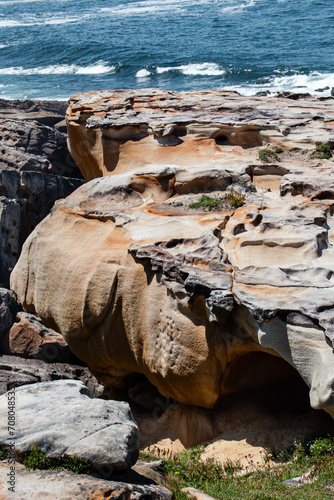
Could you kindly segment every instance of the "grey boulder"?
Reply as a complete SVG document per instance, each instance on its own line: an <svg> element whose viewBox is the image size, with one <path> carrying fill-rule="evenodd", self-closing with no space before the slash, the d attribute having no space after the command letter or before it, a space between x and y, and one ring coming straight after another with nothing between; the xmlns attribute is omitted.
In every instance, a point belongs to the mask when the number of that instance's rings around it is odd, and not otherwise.
<svg viewBox="0 0 334 500"><path fill-rule="evenodd" d="M129 405L125 402L107 401L100 399L92 399L87 388L81 381L67 380L59 380L23 386L15 389L15 411L17 418L15 429L15 441L16 451L22 453L30 451L33 446L37 445L51 457L59 458L65 454L71 456L78 456L86 460L106 477L110 476L115 471L127 470L135 463L138 457L138 428L133 418ZM8 429L7 425L8 399L6 394L0 397L0 445L8 445Z"/></svg>
<svg viewBox="0 0 334 500"><path fill-rule="evenodd" d="M20 464L16 464L16 472L17 482L13 493L9 491L7 482L9 470L9 466L5 464L0 464L0 496L1 500L9 500L13 499L18 500L61 500L71 500L76 498L82 500L172 500L172 493L164 487L147 482L143 483L141 481L133 483L96 478L89 475L81 475L66 471L36 470L27 470ZM140 475L137 479L142 479Z"/></svg>

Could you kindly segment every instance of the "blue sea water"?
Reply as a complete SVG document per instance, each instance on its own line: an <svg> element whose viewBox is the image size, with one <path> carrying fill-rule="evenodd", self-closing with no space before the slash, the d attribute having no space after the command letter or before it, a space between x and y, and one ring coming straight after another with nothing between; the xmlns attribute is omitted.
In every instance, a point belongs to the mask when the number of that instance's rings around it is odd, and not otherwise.
<svg viewBox="0 0 334 500"><path fill-rule="evenodd" d="M0 0L0 98L65 99L78 92L105 89L152 87L181 91L197 89L222 88L234 89L249 96L260 90L287 90L316 93L319 88L334 87L334 3L329 0L19 0ZM320 95L330 95L328 88Z"/></svg>

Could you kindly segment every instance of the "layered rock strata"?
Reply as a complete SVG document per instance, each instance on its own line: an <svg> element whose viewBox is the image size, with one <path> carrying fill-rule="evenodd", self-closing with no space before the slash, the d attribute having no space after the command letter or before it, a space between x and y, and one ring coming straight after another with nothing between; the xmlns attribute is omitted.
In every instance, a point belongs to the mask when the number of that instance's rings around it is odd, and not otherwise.
<svg viewBox="0 0 334 500"><path fill-rule="evenodd" d="M21 357L12 355L1 355L0 360L0 396L14 388L43 382L47 382L59 380L81 380L85 385L93 398L101 397L104 391L104 386L98 383L94 376L93 377L88 368L81 365L51 362L54 360L55 349L46 353L50 356L47 360L37 359L25 359Z"/></svg>
<svg viewBox="0 0 334 500"><path fill-rule="evenodd" d="M334 414L334 303L333 260L334 166L330 151L334 144L334 111L332 98L241 97L235 92L216 91L178 94L156 90L96 92L74 96L69 103L67 120L71 153L88 181L65 200L58 201L51 213L28 238L11 279L12 286L28 310L39 314L50 327L62 333L75 354L88 363L93 373L106 385L129 388L143 374L165 396L186 403L212 408L221 396L289 379L296 370L309 387L311 405ZM190 206L204 195L219 199L225 198L225 207L215 211ZM324 158L315 147L321 144L329 146L329 159ZM274 154L264 160L259 157L260 149L270 149ZM233 196L245 204L237 208L226 203Z"/></svg>
<svg viewBox="0 0 334 500"><path fill-rule="evenodd" d="M56 199L68 196L75 189L82 184L82 177L67 148L67 137L64 119L66 107L65 103L58 102L32 101L10 101L0 100L0 226L1 230L0 249L0 281L3 285L8 286L10 273L16 262L23 243L34 228L49 212Z"/></svg>

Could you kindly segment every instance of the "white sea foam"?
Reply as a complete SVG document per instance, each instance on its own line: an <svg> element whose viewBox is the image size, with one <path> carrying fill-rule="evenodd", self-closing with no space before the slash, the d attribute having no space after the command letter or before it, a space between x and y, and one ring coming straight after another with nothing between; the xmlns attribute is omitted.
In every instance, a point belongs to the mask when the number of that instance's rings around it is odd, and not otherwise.
<svg viewBox="0 0 334 500"><path fill-rule="evenodd" d="M289 76L278 76L274 77L271 83L274 88L278 90L281 89L288 89L293 91L297 91L314 92L320 88L330 87L334 87L334 73L328 73L312 72L308 75L302 74L297 74Z"/></svg>
<svg viewBox="0 0 334 500"><path fill-rule="evenodd" d="M237 2L237 4L234 2L234 5L230 5L222 8L221 13L228 15L232 15L244 12L246 8L247 9L254 6L257 2L254 0L250 0L248 1L243 3Z"/></svg>
<svg viewBox="0 0 334 500"><path fill-rule="evenodd" d="M114 73L116 69L116 67L114 66L110 66L106 65L102 62L100 62L93 65L85 67L76 67L75 72L77 74L99 74Z"/></svg>
<svg viewBox="0 0 334 500"><path fill-rule="evenodd" d="M43 2L50 2L50 0L0 0L0 5L6 5L19 4L32 3ZM67 0L55 0L51 3L68 2L68 0Z"/></svg>
<svg viewBox="0 0 334 500"><path fill-rule="evenodd" d="M147 70L146 69L143 69L139 70L136 74L136 78L145 78L149 76L150 76L151 73Z"/></svg>
<svg viewBox="0 0 334 500"><path fill-rule="evenodd" d="M16 20L6 19L0 19L0 28L3 27L9 27L24 26L25 24L26 23L22 23Z"/></svg>
<svg viewBox="0 0 334 500"><path fill-rule="evenodd" d="M213 63L206 63L208 62L200 64L193 64L183 65L172 67L157 67L157 73L160 74L167 72L174 71L180 71L182 74L195 76L199 75L206 76L215 76L224 75L225 71L221 69L217 64Z"/></svg>
<svg viewBox="0 0 334 500"><path fill-rule="evenodd" d="M247 85L235 86L232 88L238 91L242 94L247 95L253 95L257 92L265 90L269 90L271 92L285 91L316 94L326 96L330 95L331 88L334 87L334 73L329 73L311 72L309 75L298 73L292 75L274 76L268 79L267 83L256 83ZM324 91L320 91L317 89L323 89L328 88ZM225 87L229 89L233 87Z"/></svg>
<svg viewBox="0 0 334 500"><path fill-rule="evenodd" d="M59 25L63 24L74 23L85 19L89 17L88 15L83 15L79 17L73 16L64 17L60 16L49 17L49 16L41 19L34 16L29 16L23 17L19 20L13 19L0 19L0 28L13 27L26 27L44 25Z"/></svg>
<svg viewBox="0 0 334 500"><path fill-rule="evenodd" d="M7 46L8 45L0 44L0 49L6 48Z"/></svg>
<svg viewBox="0 0 334 500"><path fill-rule="evenodd" d="M170 12L176 12L185 11L194 6L217 3L217 0L166 0L162 2L161 0L147 0L129 4L125 3L114 7L105 7L100 9L100 12L108 13L114 16L117 15L131 15L160 14ZM220 0L225 1L227 0Z"/></svg>
<svg viewBox="0 0 334 500"><path fill-rule="evenodd" d="M100 61L101 62L88 66L66 65L52 65L41 67L28 68L20 67L16 67L0 68L0 75L34 75L67 74L76 74L80 75L87 74L102 74L111 73L115 72L115 66L109 66Z"/></svg>
<svg viewBox="0 0 334 500"><path fill-rule="evenodd" d="M56 17L52 18L43 20L40 24L53 25L63 24L72 23L82 20L85 16L80 17Z"/></svg>
<svg viewBox="0 0 334 500"><path fill-rule="evenodd" d="M120 16L156 14L161 14L169 12L175 12L179 13L183 11L189 11L192 7L201 6L208 4L219 8L220 4L222 4L221 13L229 15L240 13L253 6L258 2L264 0L244 0L241 4L239 0L166 0L163 2L160 0L146 0L133 3L125 3L112 7L102 7L99 12L116 16Z"/></svg>

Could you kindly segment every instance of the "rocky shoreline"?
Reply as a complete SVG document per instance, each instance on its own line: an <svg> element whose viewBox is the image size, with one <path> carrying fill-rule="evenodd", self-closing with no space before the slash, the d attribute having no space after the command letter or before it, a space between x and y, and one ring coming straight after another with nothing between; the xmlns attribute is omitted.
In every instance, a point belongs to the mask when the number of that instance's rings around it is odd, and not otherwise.
<svg viewBox="0 0 334 500"><path fill-rule="evenodd" d="M224 461L227 457L240 458L251 453L258 458L266 447L283 443L286 448L299 435L319 428L331 430L333 421L321 410L312 412L307 399L310 388L311 405L333 415L334 391L332 245L334 115L331 97L321 98L299 95L245 98L233 92L180 93L151 90L143 91L113 91L76 95L70 100L67 116L71 156L68 151L65 118L67 103L47 101L0 101L0 381L1 395L14 388L44 387L56 393L57 380L62 394L76 380L85 385L95 401L126 400L131 406L140 432L136 447L162 455L210 441L203 457ZM102 475L104 483L75 487L72 473L28 472L18 466L27 493L37 481L64 480L54 499L76 494L84 498L103 498L109 490L117 498L172 498L164 487L148 485L126 486ZM219 210L191 208L204 195L214 200L233 193L245 198L240 208L221 204ZM320 144L329 147L330 157L321 158L316 149ZM95 438L88 460L106 453L97 450ZM259 155L261 150L273 152L265 161ZM2 422L0 436L4 444L6 423ZM33 444L23 435L24 447ZM40 445L50 451L50 444Z"/></svg>

